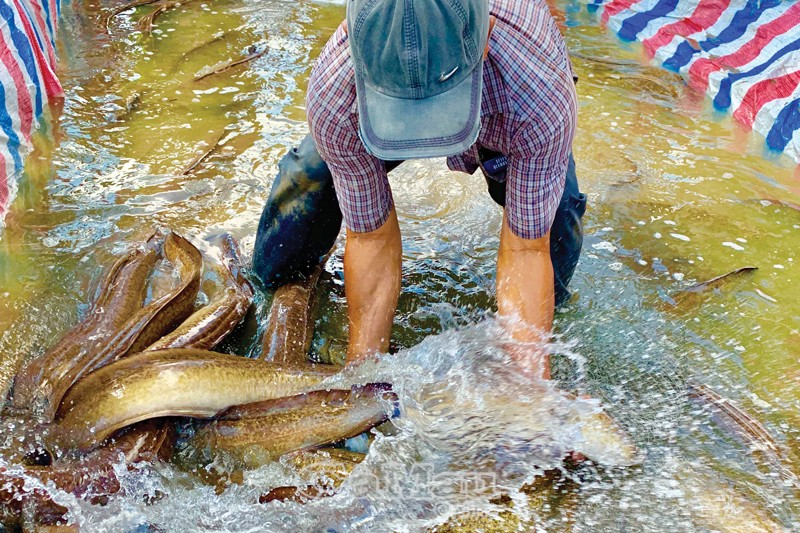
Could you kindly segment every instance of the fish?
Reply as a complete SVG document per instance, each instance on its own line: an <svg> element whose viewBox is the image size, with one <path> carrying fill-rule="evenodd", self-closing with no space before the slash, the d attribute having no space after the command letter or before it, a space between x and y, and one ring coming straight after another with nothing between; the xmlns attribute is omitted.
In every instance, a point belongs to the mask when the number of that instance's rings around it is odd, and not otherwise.
<svg viewBox="0 0 800 533"><path fill-rule="evenodd" d="M7 466L0 462L0 506L4 508L3 525L11 526L25 514L27 519L39 525L55 524L62 521L68 509L52 500L50 485L93 503L103 503L111 495L121 490L116 468L122 462L130 468L139 463L165 460L172 454L176 433L170 425L158 425L156 420L136 425L118 436L106 446L98 449L79 459L47 466Z"/></svg>
<svg viewBox="0 0 800 533"><path fill-rule="evenodd" d="M318 450L296 453L289 456L287 463L294 468L303 479L310 484L303 486L284 486L276 487L259 496L259 503L268 503L272 501L293 501L299 503L304 503L311 499L332 495L339 486L366 457L367 455L338 448L324 448Z"/></svg>
<svg viewBox="0 0 800 533"><path fill-rule="evenodd" d="M184 176L191 173L209 156L216 150L219 144L227 132L224 130L216 135L213 143L208 143L208 148L191 160L178 174Z"/></svg>
<svg viewBox="0 0 800 533"><path fill-rule="evenodd" d="M92 353L100 343L119 329L138 311L142 308L146 294L147 280L161 252L164 235L157 231L146 241L145 245L131 250L114 263L99 284L98 295L84 319L76 326L70 330L47 352L27 365L18 375L14 383L12 404L15 409L36 412L43 411L51 402L52 396L57 385L79 360L87 353Z"/></svg>
<svg viewBox="0 0 800 533"><path fill-rule="evenodd" d="M711 408L713 413L717 415L721 424L746 445L750 452L764 460L768 466L771 472L778 474L787 484L800 489L800 478L785 465L787 458L783 449L765 426L733 400L724 397L706 385L693 380L688 380L687 385L689 396L694 399Z"/></svg>
<svg viewBox="0 0 800 533"><path fill-rule="evenodd" d="M321 365L310 365L298 368L246 358L239 356L194 349L169 349L141 353L116 361L89 374L75 384L64 397L57 413L53 445L63 450L73 448L81 452L91 451L117 430L139 421L166 416L179 416L209 418L232 406L295 395L308 392L338 372L338 368Z"/></svg>
<svg viewBox="0 0 800 533"><path fill-rule="evenodd" d="M727 533L787 533L794 530L783 526L758 500L760 495L752 493L748 494L741 491L746 485L740 488L727 479L723 479L701 462L680 460L673 475L680 490L686 493L684 500L689 504L687 509L699 529L717 531Z"/></svg>
<svg viewBox="0 0 800 533"><path fill-rule="evenodd" d="M115 17L124 12L130 10L134 9L138 7L152 4L161 1L159 0L138 0L122 6L113 10L107 14L104 20L104 26L106 33L110 33L110 28L111 22Z"/></svg>
<svg viewBox="0 0 800 533"><path fill-rule="evenodd" d="M222 250L222 263L215 262L213 268L221 282L211 302L194 313L177 328L147 347L144 351L151 351L174 348L213 349L242 320L251 304L254 293L252 286L244 276L239 247L231 235L225 234L220 239Z"/></svg>
<svg viewBox="0 0 800 533"><path fill-rule="evenodd" d="M269 322L262 341L262 358L266 360L296 365L301 365L307 362L314 331L314 304L317 283L324 268L321 263L315 267L308 276L303 279L286 283L275 291L271 306Z"/></svg>
<svg viewBox="0 0 800 533"><path fill-rule="evenodd" d="M488 389L479 394L461 395L457 388L445 382L424 387L413 401L404 402L403 424L412 423L418 432L452 454L454 463L463 467L485 459L501 463L505 457L529 455L531 461L544 461L538 466L557 465L572 452L581 454L595 463L610 467L630 467L642 462L642 455L629 436L615 420L604 411L596 400L582 399L561 391L549 380L529 383L529 393L524 397L511 396L502 390ZM491 432L492 437L465 448L463 442L474 442L475 427L484 427ZM480 426L474 425L473 420L481 420Z"/></svg>
<svg viewBox="0 0 800 533"><path fill-rule="evenodd" d="M752 273L758 270L758 267L750 266L744 266L710 279L704 282L698 283L676 293L666 299L666 303L672 306L680 306L687 307L699 303L701 300L700 295L710 289L716 289L722 287L725 283L739 278L746 274Z"/></svg>
<svg viewBox="0 0 800 533"><path fill-rule="evenodd" d="M260 51L256 45L251 45L246 51L245 55L235 60L229 60L210 67L204 68L202 71L197 73L193 82L197 82L210 76L218 74L240 65L247 63L264 55L269 49L267 45L262 45Z"/></svg>
<svg viewBox="0 0 800 533"><path fill-rule="evenodd" d="M292 397L270 400L232 407L217 415L216 419L199 428L189 445L206 462L217 459L240 468L257 468L291 452L313 449L358 435L399 414L399 404L397 396L387 383L376 383L363 386L356 386L349 390L319 390Z"/></svg>
<svg viewBox="0 0 800 533"><path fill-rule="evenodd" d="M24 477L43 483L51 483L59 489L92 502L107 498L119 490L115 470L109 466L122 461L129 466L142 461L169 460L175 441L175 433L168 419L160 418L137 424L117 438L111 439L103 446L78 459L57 460L51 468L26 466L23 470ZM223 255L223 263L215 263L214 268L222 283L220 292L208 305L195 313L170 335L168 346L174 348L191 348L212 347L235 327L246 311L252 297L252 288L244 277L237 244L230 235L225 234L220 239ZM28 437L24 441L28 446L14 454L3 453L3 457L22 464L29 463L32 455L44 458L40 465L52 460L52 454L45 449L49 427L40 425L31 425L29 420L11 421L4 418L3 423L12 426L17 434L22 427L27 433L35 433L35 438ZM27 509L36 509L34 521L39 526L60 520L67 509L53 503L46 491L23 492L18 483L11 483L6 486L15 490L17 500L23 499ZM19 446L20 439L12 438L10 443L16 450ZM0 471L0 485L5 480ZM3 496L0 492L0 504Z"/></svg>
<svg viewBox="0 0 800 533"><path fill-rule="evenodd" d="M722 396L706 385L692 380L687 380L687 389L690 397L701 401L712 408L719 414L724 415L726 424L734 433L746 443L751 450L767 453L779 460L782 455L782 451L776 440L760 422L744 410L735 402Z"/></svg>
<svg viewBox="0 0 800 533"><path fill-rule="evenodd" d="M202 266L202 257L197 248L184 238L173 232L167 235L164 244L164 253L168 260L177 267L181 280L177 288L145 306L135 314L114 334L71 366L68 373L56 383L44 414L45 419L52 420L66 392L83 376L98 368L115 361L129 354L140 352L174 329L192 314L196 297L199 291Z"/></svg>
<svg viewBox="0 0 800 533"><path fill-rule="evenodd" d="M187 4L195 0L158 0L154 3L156 7L152 12L140 19L137 24L137 28L144 33L149 33L153 30L155 21L161 15L167 11Z"/></svg>

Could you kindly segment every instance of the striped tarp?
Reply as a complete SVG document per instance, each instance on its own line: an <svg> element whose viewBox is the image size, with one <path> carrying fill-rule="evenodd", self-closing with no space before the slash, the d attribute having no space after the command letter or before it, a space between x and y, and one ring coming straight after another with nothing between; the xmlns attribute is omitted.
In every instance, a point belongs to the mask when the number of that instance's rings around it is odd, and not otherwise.
<svg viewBox="0 0 800 533"><path fill-rule="evenodd" d="M784 152L800 163L800 0L589 0L590 9L600 8L602 21L623 40L641 42L647 55L666 67L681 74L689 85L707 93L717 109L731 112L739 122L763 135L769 148L778 152Z"/></svg>
<svg viewBox="0 0 800 533"><path fill-rule="evenodd" d="M55 74L55 39L61 0L0 0L0 225L15 194L17 178L23 169L23 158L32 147L31 137L37 126L38 118L53 98L63 97L62 88Z"/></svg>

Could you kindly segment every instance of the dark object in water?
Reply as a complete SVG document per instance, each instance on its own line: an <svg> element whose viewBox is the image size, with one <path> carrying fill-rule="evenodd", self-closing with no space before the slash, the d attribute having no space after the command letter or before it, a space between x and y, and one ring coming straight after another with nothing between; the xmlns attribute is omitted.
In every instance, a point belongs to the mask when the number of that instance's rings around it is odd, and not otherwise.
<svg viewBox="0 0 800 533"><path fill-rule="evenodd" d="M259 51L256 45L251 45L247 50L246 54L237 60L230 60L218 66L213 67L208 71L198 75L193 80L197 82L213 75L221 73L242 64L249 62L262 56L270 49L265 44L262 49Z"/></svg>
<svg viewBox="0 0 800 533"><path fill-rule="evenodd" d="M686 382L689 395L693 398L701 400L706 404L712 407L716 412L725 416L726 426L733 430L735 434L745 442L751 450L762 451L773 455L778 458L782 455L778 444L761 423L745 411L734 401L723 397L706 385L691 380Z"/></svg>
<svg viewBox="0 0 800 533"><path fill-rule="evenodd" d="M332 177L325 163L318 154L312 137L308 135L297 147L290 150L280 161L278 175L275 180L260 219L253 254L253 273L268 287L278 286L310 272L332 248L340 231L342 216L335 193Z"/></svg>
<svg viewBox="0 0 800 533"><path fill-rule="evenodd" d="M130 3L126 5L118 7L105 17L104 27L107 33L109 32L109 27L112 19L124 12L139 7L152 4L161 1L159 0L139 0Z"/></svg>
<svg viewBox="0 0 800 533"><path fill-rule="evenodd" d="M215 151L225 134L224 129L223 132L218 135L213 143L207 150L197 156L188 164L181 170L180 175L186 175L190 173L206 159L210 155Z"/></svg>
<svg viewBox="0 0 800 533"><path fill-rule="evenodd" d="M285 364L296 365L306 364L314 332L314 308L317 284L324 267L324 262L315 267L305 279L288 282L276 290L271 305L269 321L262 342L262 352L261 359Z"/></svg>
<svg viewBox="0 0 800 533"><path fill-rule="evenodd" d="M696 295L704 292L710 289L715 289L720 287L725 283L741 276L758 270L758 267L750 266L745 266L731 271L722 275L712 278L704 282L698 283L676 293L670 297L666 297L666 303L675 306L679 306L691 298L691 295Z"/></svg>
<svg viewBox="0 0 800 533"><path fill-rule="evenodd" d="M45 485L52 484L57 489L85 499L95 504L105 504L110 496L121 489L115 468L122 461L129 466L139 463L166 460L172 455L175 438L174 430L160 420L137 425L99 449L76 461L58 462L50 467L19 467L12 469L0 468L0 503L3 507L2 518L5 525L15 525L23 516L37 525L55 524L62 523L64 515L68 510L52 500L51 494Z"/></svg>

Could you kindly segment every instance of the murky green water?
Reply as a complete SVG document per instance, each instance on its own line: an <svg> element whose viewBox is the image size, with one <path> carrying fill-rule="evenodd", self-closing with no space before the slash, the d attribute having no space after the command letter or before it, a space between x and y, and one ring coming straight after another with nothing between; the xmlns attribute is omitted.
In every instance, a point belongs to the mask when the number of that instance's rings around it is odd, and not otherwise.
<svg viewBox="0 0 800 533"><path fill-rule="evenodd" d="M686 380L700 381L738 402L761 421L787 451L786 466L796 472L800 418L800 210L800 174L789 160L763 153L762 144L683 85L676 76L645 64L638 49L607 34L580 3L557 2L579 81L580 121L574 149L582 189L589 195L584 254L572 284L577 296L557 317L557 369L565 387L576 386L602 399L648 455L643 468L612 474L597 471L553 494L548 512L534 509L532 520L548 530L754 530L747 517L764 515L789 528L800 521L798 494L722 425L686 398ZM59 123L46 125L0 240L0 376L6 377L58 339L76 320L90 299L91 279L144 228L162 225L200 240L224 231L233 232L249 255L258 219L280 156L305 135L304 94L311 63L344 15L343 7L306 1L248 0L196 0L160 16L153 32L140 32L136 22L154 9L146 6L104 21L116 3L73 2L64 12L59 71L68 96ZM404 240L404 279L393 342L401 349L424 344L402 354L397 362L449 375L443 354L456 354L477 365L483 360L470 356L485 336L485 317L493 304L494 262L502 214L484 193L482 177L448 173L442 161L404 163L391 177ZM201 486L176 483L171 472L150 473L146 481L169 495L149 507L133 495L99 508L73 503L75 519L95 529L117 530L149 521L170 530L182 530L191 511L191 529L257 530L327 525L370 530L428 527L454 510L487 509L484 499L440 499L453 505L438 511L403 493L365 504L356 494L304 508L282 504L262 507L252 502L258 483L271 484L286 474L267 470L244 487L233 487L220 496ZM330 263L315 348L322 358L340 359L346 340L340 247ZM685 287L749 264L759 269L677 309L664 302ZM378 456L402 473L423 449L409 448L409 435L381 440ZM194 78L222 61L240 57L253 45L268 52L245 66L195 82ZM253 350L256 340L245 336L232 343L239 351ZM209 155L185 176L179 174L210 149ZM131 479L130 493L136 495L143 482ZM368 472L387 472L375 459ZM525 518L521 499L515 509Z"/></svg>

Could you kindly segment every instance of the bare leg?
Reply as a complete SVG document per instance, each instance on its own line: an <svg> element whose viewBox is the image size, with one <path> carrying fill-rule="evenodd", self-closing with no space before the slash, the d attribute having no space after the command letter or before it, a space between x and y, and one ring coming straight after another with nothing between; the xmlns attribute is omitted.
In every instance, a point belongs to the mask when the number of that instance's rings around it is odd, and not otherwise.
<svg viewBox="0 0 800 533"><path fill-rule="evenodd" d="M525 370L544 379L550 379L550 367L549 356L539 347L548 340L552 326L554 308L554 291L553 270L550 254L549 234L539 239L524 239L513 234L504 216L497 265L497 290L498 312L512 340L508 347L509 354L523 365Z"/></svg>
<svg viewBox="0 0 800 533"><path fill-rule="evenodd" d="M393 208L386 222L378 229L371 232L359 233L348 230L344 260L345 286L349 323L349 340L347 360L352 361L371 353L388 351L392 325L401 286L401 262L402 248L400 231L396 214Z"/></svg>

